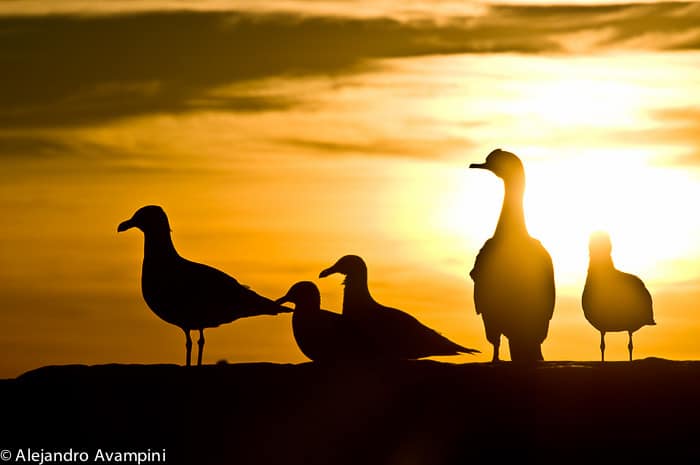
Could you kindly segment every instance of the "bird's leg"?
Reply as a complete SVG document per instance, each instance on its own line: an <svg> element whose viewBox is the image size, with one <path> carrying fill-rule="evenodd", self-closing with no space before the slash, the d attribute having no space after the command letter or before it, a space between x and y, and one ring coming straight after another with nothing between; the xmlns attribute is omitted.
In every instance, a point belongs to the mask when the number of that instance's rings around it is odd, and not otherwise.
<svg viewBox="0 0 700 465"><path fill-rule="evenodd" d="M628 346L629 356L629 360L632 361L633 344L632 339L632 332L630 331L628 331L629 339Z"/></svg>
<svg viewBox="0 0 700 465"><path fill-rule="evenodd" d="M601 356L601 362L604 362L605 341L605 339L604 341L605 333L606 332L601 331L601 340L600 344Z"/></svg>
<svg viewBox="0 0 700 465"><path fill-rule="evenodd" d="M492 342L493 346L493 354L492 363L495 363L500 361L499 357L500 341L500 335L497 340L494 342Z"/></svg>
<svg viewBox="0 0 700 465"><path fill-rule="evenodd" d="M199 329L198 350L198 360L197 365L201 367L202 359L203 349L205 341L203 333L203 329Z"/></svg>
<svg viewBox="0 0 700 465"><path fill-rule="evenodd" d="M190 331L188 329L184 329L184 330L186 337L186 365L187 367L191 366L191 358L192 340L190 335Z"/></svg>

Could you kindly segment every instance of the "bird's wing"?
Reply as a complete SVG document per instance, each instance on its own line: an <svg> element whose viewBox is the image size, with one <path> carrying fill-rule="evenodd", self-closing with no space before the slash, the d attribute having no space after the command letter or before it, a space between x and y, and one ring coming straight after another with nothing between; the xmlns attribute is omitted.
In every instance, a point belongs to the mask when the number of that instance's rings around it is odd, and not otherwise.
<svg viewBox="0 0 700 465"><path fill-rule="evenodd" d="M400 347L406 358L420 358L435 355L455 355L459 353L475 353L479 350L467 348L453 342L434 330L425 325L411 315L398 309L382 306L376 312L378 326L387 332L386 336L388 340Z"/></svg>
<svg viewBox="0 0 700 465"><path fill-rule="evenodd" d="M484 260L487 259L491 252L494 243L493 239L488 239L484 244L477 255L473 268L470 272L470 276L475 283L478 280L480 275L483 270L484 266Z"/></svg>
<svg viewBox="0 0 700 465"><path fill-rule="evenodd" d="M195 290L192 297L196 299L200 311L207 314L207 318L220 324L231 321L238 318L259 315L274 315L291 310L277 304L273 301L258 294L240 283L233 277L213 267L199 263L185 260L183 264L183 277L186 281L183 285L190 286Z"/></svg>
<svg viewBox="0 0 700 465"><path fill-rule="evenodd" d="M497 254L496 241L492 238L485 242L477 255L473 268L470 272L470 276L474 284L474 291L475 295L474 299L475 307L475 311L477 315L481 314L485 312L488 314L492 306L483 299L477 299L478 287L485 285L489 287L486 279L489 275L488 268L489 263L493 261L496 252Z"/></svg>
<svg viewBox="0 0 700 465"><path fill-rule="evenodd" d="M543 308L547 309L546 316L549 321L552 318L556 299L556 294L554 273L553 262L550 255L544 246L537 239L531 239L535 245L533 249L533 263L538 265L542 278L541 280L542 286L541 292L544 299Z"/></svg>
<svg viewBox="0 0 700 465"><path fill-rule="evenodd" d="M643 310L646 317L647 316L650 322L654 322L653 315L653 303L651 295L644 283L638 276L628 273L621 272L625 279L628 289L628 291L624 294L632 296L636 302L630 302L629 305Z"/></svg>

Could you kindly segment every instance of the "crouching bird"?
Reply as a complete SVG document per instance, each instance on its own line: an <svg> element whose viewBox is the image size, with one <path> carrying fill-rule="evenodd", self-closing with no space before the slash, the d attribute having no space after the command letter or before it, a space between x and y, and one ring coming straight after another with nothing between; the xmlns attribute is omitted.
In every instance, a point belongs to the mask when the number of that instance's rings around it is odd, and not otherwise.
<svg viewBox="0 0 700 465"><path fill-rule="evenodd" d="M277 305L290 302L295 304L292 320L293 335L299 348L305 356L314 361L321 361L366 360L378 355L372 343L351 321L339 314L321 309L320 304L320 294L317 286L309 281L302 281L293 285L284 296L277 300Z"/></svg>
<svg viewBox="0 0 700 465"><path fill-rule="evenodd" d="M368 273L366 264L361 257L354 255L347 255L342 257L331 267L322 271L318 277L322 278L337 273L345 275L343 305L342 313L369 337L383 358L396 359L415 359L432 356L441 356L478 353L478 350L464 347L450 340L420 322L412 316L400 310L382 305L373 299L368 288Z"/></svg>
<svg viewBox="0 0 700 465"><path fill-rule="evenodd" d="M555 288L553 264L549 254L539 241L530 236L526 226L523 204L525 185L525 172L521 160L514 154L497 148L489 154L484 163L471 164L470 168L487 169L504 181L504 193L503 204L498 222L493 235L479 251L470 275L474 282L474 300L476 312L482 315L487 340L493 345L493 362L498 361L501 334L507 337L512 361L529 363L543 360L541 345L546 338L555 303Z"/></svg>
<svg viewBox="0 0 700 465"><path fill-rule="evenodd" d="M147 304L156 315L165 321L181 328L186 335L186 365L191 366L191 355L192 341L190 333L193 329L199 331L197 365L201 365L204 345L204 329L231 322L239 318L260 315L272 315L292 311L281 306L238 283L236 279L210 266L190 261L180 256L173 245L169 221L162 207L150 205L138 209L131 218L119 224L117 231L122 232L135 227L144 233L144 254L141 278L142 295Z"/></svg>
<svg viewBox="0 0 700 465"><path fill-rule="evenodd" d="M617 270L611 257L612 245L608 234L604 232L598 232L591 235L589 243L589 265L587 277L582 295L582 305L585 317L600 333L600 339L601 361L604 361L605 343L605 332L627 331L629 339L628 343L629 359L632 360L633 349L632 334L644 325L655 325L651 296L641 279L634 275Z"/></svg>

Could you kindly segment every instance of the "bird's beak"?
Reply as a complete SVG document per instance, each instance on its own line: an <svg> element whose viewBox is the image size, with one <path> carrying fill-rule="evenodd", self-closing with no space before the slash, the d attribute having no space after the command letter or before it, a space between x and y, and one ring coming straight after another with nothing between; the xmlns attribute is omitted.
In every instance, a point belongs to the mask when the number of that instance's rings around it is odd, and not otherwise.
<svg viewBox="0 0 700 465"><path fill-rule="evenodd" d="M338 272L335 265L334 265L329 268L325 269L319 273L319 278L323 278L328 276L332 274L338 273Z"/></svg>
<svg viewBox="0 0 700 465"><path fill-rule="evenodd" d="M123 222L118 225L117 232L122 232L132 228L136 225L133 224L132 218Z"/></svg>
<svg viewBox="0 0 700 465"><path fill-rule="evenodd" d="M487 163L483 162L485 163L473 163L469 165L469 168L488 169L486 170L490 169Z"/></svg>

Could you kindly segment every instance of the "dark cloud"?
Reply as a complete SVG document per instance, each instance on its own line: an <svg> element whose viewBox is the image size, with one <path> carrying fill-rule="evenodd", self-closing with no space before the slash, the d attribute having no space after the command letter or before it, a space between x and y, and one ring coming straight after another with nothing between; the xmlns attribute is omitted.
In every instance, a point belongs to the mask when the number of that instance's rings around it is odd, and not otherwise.
<svg viewBox="0 0 700 465"><path fill-rule="evenodd" d="M38 134L20 134L0 135L0 162L5 162L5 168L16 167L12 162L20 162L23 169L32 169L32 166L27 166L26 161L35 161L43 163L57 161L70 162L70 167L76 170L108 171L113 174L136 173L157 173L162 174L176 170L163 162L143 163L144 159L153 160L153 151L147 148L133 149L125 149L107 144L87 141L80 137ZM16 169L7 169L0 173L0 178L5 181L19 173ZM49 164L47 169L51 170L54 165Z"/></svg>
<svg viewBox="0 0 700 465"><path fill-rule="evenodd" d="M296 102L283 95L257 95L241 90L224 97L211 94L219 87L273 77L333 74L361 69L374 59L455 53L566 53L568 36L607 31L592 47L626 44L663 49L684 49L700 47L700 7L693 3L666 3L655 5L569 6L494 6L483 16L402 21L389 18L349 18L231 12L178 12L88 16L0 16L0 125L7 127L42 127L88 125L110 119L150 113L174 113L200 109L224 109L234 111L257 111L286 108Z"/></svg>
<svg viewBox="0 0 700 465"><path fill-rule="evenodd" d="M9 160L15 158L53 159L61 157L86 161L90 159L101 161L107 159L121 159L138 158L140 154L132 153L110 145L88 141L78 137L38 134L20 134L0 135L0 160Z"/></svg>
<svg viewBox="0 0 700 465"><path fill-rule="evenodd" d="M66 153L67 147L65 143L57 139L39 136L11 135L13 136L0 136L0 160L6 160L12 158L23 158L30 157L38 159L51 158Z"/></svg>

